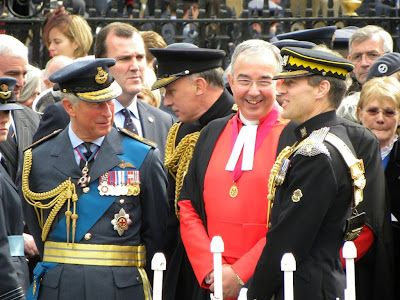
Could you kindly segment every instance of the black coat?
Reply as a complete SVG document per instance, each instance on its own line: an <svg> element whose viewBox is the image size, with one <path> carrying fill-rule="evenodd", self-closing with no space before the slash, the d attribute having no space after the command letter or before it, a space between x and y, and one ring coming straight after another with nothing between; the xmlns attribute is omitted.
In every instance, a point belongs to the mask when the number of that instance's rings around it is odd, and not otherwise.
<svg viewBox="0 0 400 300"><path fill-rule="evenodd" d="M175 207L174 203L175 195L175 181L172 175L168 172L168 197L170 209L168 223L166 249L167 265L168 265L164 282L164 300L200 300L194 295L192 299L193 289L199 290L206 295L206 298L209 299L209 291L201 288L196 279L180 238L179 229L179 221L175 214ZM226 90L219 98L198 121L182 124L179 129L176 140L176 145L188 134L202 130L210 121L227 116L232 116L233 112L232 108L234 103L232 96Z"/></svg>
<svg viewBox="0 0 400 300"><path fill-rule="evenodd" d="M16 235L22 235L24 227L21 201L17 192L17 190L13 182L3 167L0 164L0 267L0 299L9 299L6 297L12 297L12 299L22 299L24 292L26 295L29 285L29 273L27 263L25 257L11 257L9 245L7 236Z"/></svg>
<svg viewBox="0 0 400 300"><path fill-rule="evenodd" d="M393 294L394 283L393 279L394 273L394 261L392 229L390 223L390 206L389 199L386 194L386 185L380 152L379 142L374 134L368 129L360 125L342 118L338 118L339 123L344 126L346 130L356 154L357 158L362 159L364 163L366 180L367 183L364 189L364 200L357 208L359 212L366 211L366 223L373 232L375 240L372 246L363 258L359 259L355 264L356 282L356 291L357 299L364 300L387 299L396 299ZM295 138L293 129L297 124L292 121L287 125L282 133L278 149L278 154L285 146L294 144Z"/></svg>

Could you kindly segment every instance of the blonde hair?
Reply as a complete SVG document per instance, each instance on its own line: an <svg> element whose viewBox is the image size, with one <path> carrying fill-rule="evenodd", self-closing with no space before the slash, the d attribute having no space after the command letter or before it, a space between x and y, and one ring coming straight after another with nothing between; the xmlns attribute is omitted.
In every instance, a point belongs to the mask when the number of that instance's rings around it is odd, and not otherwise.
<svg viewBox="0 0 400 300"><path fill-rule="evenodd" d="M382 102L388 100L394 104L397 110L400 110L400 84L398 80L393 77L386 77L379 77L373 78L365 83L362 88L359 101L357 105L357 110L362 110L366 106L369 101L373 99Z"/></svg>
<svg viewBox="0 0 400 300"><path fill-rule="evenodd" d="M152 91L146 84L143 84L143 86L140 92L141 93L148 96L152 99L153 103L148 103L151 105L157 108L159 108L161 104L161 95L159 91L159 90ZM144 100L138 99L142 101Z"/></svg>
<svg viewBox="0 0 400 300"><path fill-rule="evenodd" d="M57 11L52 15L50 16L48 21L45 26L44 30L43 39L48 49L50 45L49 37L50 31L54 28L58 28L69 40L78 43L78 48L74 52L74 58L86 56L90 49L93 42L93 38L92 31L88 23L82 16L78 15L70 15L64 11Z"/></svg>

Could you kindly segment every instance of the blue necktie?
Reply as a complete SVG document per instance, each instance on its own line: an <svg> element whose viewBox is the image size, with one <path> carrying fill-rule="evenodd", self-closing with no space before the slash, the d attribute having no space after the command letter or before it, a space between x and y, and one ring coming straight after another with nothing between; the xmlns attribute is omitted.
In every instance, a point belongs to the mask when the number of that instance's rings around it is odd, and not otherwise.
<svg viewBox="0 0 400 300"><path fill-rule="evenodd" d="M131 117L131 115L128 109L125 108L121 110L121 112L125 118L124 123L124 128L130 130L130 131L135 133L138 134L138 131Z"/></svg>

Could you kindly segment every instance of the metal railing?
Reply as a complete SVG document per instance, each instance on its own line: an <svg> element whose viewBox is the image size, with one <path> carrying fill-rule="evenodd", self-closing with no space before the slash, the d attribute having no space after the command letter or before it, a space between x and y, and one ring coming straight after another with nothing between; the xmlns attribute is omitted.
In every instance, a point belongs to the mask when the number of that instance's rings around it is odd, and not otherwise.
<svg viewBox="0 0 400 300"><path fill-rule="evenodd" d="M201 47L220 49L227 51L227 64L234 45L248 39L254 38L269 40L274 36L270 29L275 23L279 23L278 32L290 32L299 24L305 28L311 28L330 25L362 27L371 24L381 26L391 34L394 40L395 51L400 51L400 20L393 9L391 16L382 17L372 16L348 17L344 16L339 18L329 17L325 18L321 17L315 18L311 17L301 18L285 17L289 14L285 8L283 17L271 17L267 6L261 12L255 13L244 8L241 14L241 18L226 18L225 10L221 9L220 14L221 18L204 18L206 12L200 8L200 18L194 20L181 18L173 19L155 17L142 19L138 18L131 19L125 18L88 18L87 20L93 31L94 37L96 37L96 29L114 21L128 22L140 30L152 30L160 33L169 44L175 42L187 42L195 44ZM13 35L27 44L30 49L30 61L42 69L49 58L47 49L42 45L41 38L42 29L45 22L43 18L23 19L17 18L0 19L0 32ZM160 16L162 11L155 9L155 15ZM246 7L249 1L245 0L242 6ZM201 8L205 0L200 0ZM140 13L136 8L134 15ZM93 47L89 53L93 55ZM333 14L329 11L328 16Z"/></svg>

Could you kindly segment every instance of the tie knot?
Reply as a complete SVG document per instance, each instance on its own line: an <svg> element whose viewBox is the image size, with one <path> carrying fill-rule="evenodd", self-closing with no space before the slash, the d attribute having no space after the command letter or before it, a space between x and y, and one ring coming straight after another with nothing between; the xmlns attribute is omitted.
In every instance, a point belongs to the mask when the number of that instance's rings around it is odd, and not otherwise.
<svg viewBox="0 0 400 300"><path fill-rule="evenodd" d="M128 109L125 108L121 110L121 112L125 118L130 118L131 116L131 115Z"/></svg>
<svg viewBox="0 0 400 300"><path fill-rule="evenodd" d="M93 144L90 142L85 142L81 145L83 145L87 151L86 150L86 154L85 152L84 155L86 158L90 157L92 153L90 147Z"/></svg>

